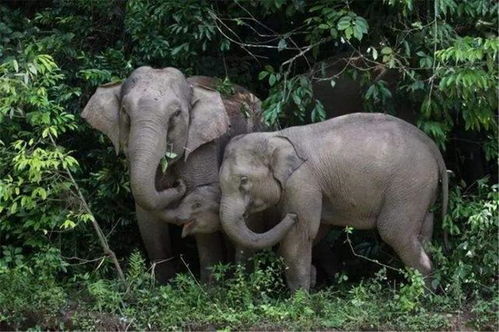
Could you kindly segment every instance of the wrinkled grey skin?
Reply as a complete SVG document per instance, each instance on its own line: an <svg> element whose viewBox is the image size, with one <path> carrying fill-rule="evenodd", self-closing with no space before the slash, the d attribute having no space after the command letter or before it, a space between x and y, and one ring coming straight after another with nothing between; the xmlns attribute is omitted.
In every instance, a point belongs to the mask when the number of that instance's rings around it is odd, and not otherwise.
<svg viewBox="0 0 499 332"><path fill-rule="evenodd" d="M161 214L161 219L171 223L176 223L183 226L182 237L200 234L210 234L221 230L221 224L219 216L220 200L221 195L220 188L218 183L199 186L183 197L177 207L173 209L165 209ZM271 212L266 214L260 214L251 216L247 222L249 228L253 231L264 231L275 225L276 214ZM254 251L246 249L242 247L236 247L236 261L240 263L244 263ZM311 287L315 286L316 274L316 269L312 264L310 272ZM322 239L329 232L329 227L322 227L324 228L316 240ZM326 249L321 246L316 250L319 254ZM322 264L326 269L329 268L328 264Z"/></svg>
<svg viewBox="0 0 499 332"><path fill-rule="evenodd" d="M218 181L218 171L225 145L232 136L253 131L260 111L260 100L243 88L235 87L235 94L224 98L214 89L217 83L215 79L199 76L187 78L176 68L155 69L150 67L139 67L122 83L104 85L98 88L83 110L82 117L93 127L100 130L110 138L117 152L124 151L129 161L131 189L136 203L136 210L139 227L149 257L155 265L156 276L161 283L167 281L174 273L168 226L161 218L160 212L169 207L175 206L186 191L199 185ZM201 280L209 280L208 267L219 262L223 254L220 237L220 233L196 235L201 267ZM164 174L161 169L160 162L167 152L174 156ZM242 107L246 108L247 119L241 111Z"/></svg>
<svg viewBox="0 0 499 332"><path fill-rule="evenodd" d="M432 270L431 262L423 247L423 242L430 240L433 228L433 215L430 209L437 198L439 179L442 183L443 211L445 215L447 204L447 175L444 162L436 145L417 128L395 117L378 113L355 113L315 124L289 128L278 132L249 134L234 138L227 147L220 172L220 183L222 194L220 213L223 229L235 243L256 249L273 245L280 241L279 251L288 266L286 273L288 285L293 291L300 288L308 290L310 285L311 248L321 223L339 226L350 226L360 229L377 229L382 239L392 247L406 265L417 269L426 277ZM276 206L284 219L273 228L262 234L252 232L245 224L246 216Z"/></svg>
<svg viewBox="0 0 499 332"><path fill-rule="evenodd" d="M192 235L197 236L201 234L211 234L221 230L221 225L219 213L221 194L218 182L205 185L198 186L184 196L175 208L168 208L156 213L160 220L182 226L182 238ZM258 232L262 232L275 225L278 216L272 211L266 211L266 213L261 213L250 217L247 221L248 227L254 231ZM235 250L235 258L237 262L243 263L253 254L254 250L238 246Z"/></svg>

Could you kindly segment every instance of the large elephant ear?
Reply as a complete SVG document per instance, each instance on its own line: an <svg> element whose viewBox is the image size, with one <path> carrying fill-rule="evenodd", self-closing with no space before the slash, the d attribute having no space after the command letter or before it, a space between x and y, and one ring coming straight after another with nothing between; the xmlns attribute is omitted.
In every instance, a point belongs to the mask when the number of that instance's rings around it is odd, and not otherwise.
<svg viewBox="0 0 499 332"><path fill-rule="evenodd" d="M212 141L226 133L230 127L229 119L219 92L198 86L192 86L192 97L188 135L185 154L185 160L187 160L189 154L205 143Z"/></svg>
<svg viewBox="0 0 499 332"><path fill-rule="evenodd" d="M270 146L272 150L270 165L273 175L280 183L282 188L284 187L288 179L293 173L298 168L304 163L305 159L300 157L293 144L288 138L280 136L270 138Z"/></svg>
<svg viewBox="0 0 499 332"><path fill-rule="evenodd" d="M127 139L129 129L127 116L120 108L120 95L121 83L111 83L100 86L92 96L81 113L81 117L85 119L92 127L98 129L110 138L117 154L119 153L120 147L124 145Z"/></svg>

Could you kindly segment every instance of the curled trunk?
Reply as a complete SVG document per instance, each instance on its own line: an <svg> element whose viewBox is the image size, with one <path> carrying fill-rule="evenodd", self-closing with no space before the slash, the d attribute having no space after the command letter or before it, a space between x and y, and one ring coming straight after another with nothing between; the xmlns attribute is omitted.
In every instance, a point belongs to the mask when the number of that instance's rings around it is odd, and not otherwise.
<svg viewBox="0 0 499 332"><path fill-rule="evenodd" d="M245 205L234 200L222 199L220 212L222 227L229 237L238 244L245 247L255 249L262 249L271 247L279 242L289 230L296 221L293 217L287 216L279 223L274 227L268 231L263 233L254 233L246 224L244 216L245 210Z"/></svg>
<svg viewBox="0 0 499 332"><path fill-rule="evenodd" d="M155 212L155 215L163 222L164 222L181 226L181 225L185 224L188 220L179 216L178 208L173 208L175 209L165 209Z"/></svg>

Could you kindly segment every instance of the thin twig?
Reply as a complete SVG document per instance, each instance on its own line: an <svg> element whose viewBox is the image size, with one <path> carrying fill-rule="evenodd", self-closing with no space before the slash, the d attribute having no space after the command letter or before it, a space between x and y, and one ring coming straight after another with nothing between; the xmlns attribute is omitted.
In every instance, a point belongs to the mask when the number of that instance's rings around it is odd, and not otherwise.
<svg viewBox="0 0 499 332"><path fill-rule="evenodd" d="M403 271L399 269L393 267L382 263L377 260L373 259L367 257L356 253L355 250L352 245L351 241L349 237L349 233L347 232L346 231L347 241L354 256L367 260L374 263L392 270L397 272L402 273Z"/></svg>
<svg viewBox="0 0 499 332"><path fill-rule="evenodd" d="M106 238L101 228L97 222L82 193L79 186L75 180L71 172L64 164L62 157L59 157L66 173L68 176L74 187L85 212L91 216L91 221L95 231L97 235L101 246L105 254L110 258L114 265L120 280L124 281L125 277L120 265L114 252L110 248ZM48 135L55 149L57 149L57 145L51 134Z"/></svg>
<svg viewBox="0 0 499 332"><path fill-rule="evenodd" d="M114 231L118 224L120 223L121 219L122 218L118 218L116 222L114 224L111 229L106 236L106 238L110 236Z"/></svg>
<svg viewBox="0 0 499 332"><path fill-rule="evenodd" d="M171 258L163 259L158 261L154 261L151 265L150 269L149 269L151 272L151 274L154 278L155 273L155 269L157 265L162 264L162 263L170 261L174 259L174 257L169 257Z"/></svg>
<svg viewBox="0 0 499 332"><path fill-rule="evenodd" d="M377 260L369 258L365 256L356 253L352 245L351 241L349 237L349 233L347 232L346 231L347 241L354 256L361 258L379 265L397 272L403 274L403 270L399 269L393 267L382 263ZM424 288L428 291L434 295L435 295L434 291L428 287L427 287L425 282ZM427 276L422 276L425 277L429 277L429 275Z"/></svg>
<svg viewBox="0 0 499 332"><path fill-rule="evenodd" d="M188 271L202 292L206 294L206 292L202 286L192 272L188 265L185 261L182 255L180 255L180 258L181 260L188 270Z"/></svg>
<svg viewBox="0 0 499 332"><path fill-rule="evenodd" d="M305 55L308 52L315 47L326 42L331 40L332 38L330 37L326 37L328 38L324 38L315 43L311 44L304 48L297 54L291 58L285 61L281 64L281 67L284 67L285 65L289 65L295 61L298 58Z"/></svg>
<svg viewBox="0 0 499 332"><path fill-rule="evenodd" d="M61 256L66 260L75 260L80 261L79 263L69 264L72 265L81 265L91 263L102 260L102 259L106 257L104 256L93 259L90 260L73 256L74 257L69 257Z"/></svg>

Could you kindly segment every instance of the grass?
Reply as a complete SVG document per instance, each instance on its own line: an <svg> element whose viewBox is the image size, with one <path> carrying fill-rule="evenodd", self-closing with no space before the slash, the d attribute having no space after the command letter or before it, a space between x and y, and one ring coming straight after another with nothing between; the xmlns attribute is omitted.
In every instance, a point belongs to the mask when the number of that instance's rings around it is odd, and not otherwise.
<svg viewBox="0 0 499 332"><path fill-rule="evenodd" d="M318 329L337 330L442 330L471 328L480 329L496 329L498 296L496 291L490 298L467 296L464 301L456 301L452 290L438 294L425 292L421 275L412 271L408 271L403 282L387 278L384 267L372 278L355 282L345 282L343 277L340 282L310 293L298 292L292 295L287 292L281 275L282 263L272 255L267 253L259 255L254 261L253 273L248 273L241 267L221 265L216 268L215 273L217 281L209 287L201 286L191 275L183 274L177 276L170 284L163 286L157 285L146 270L144 261L139 253L133 253L130 258L126 284L89 274L79 275L61 284L46 278L39 280L39 276L26 270L16 269L0 275L0 294L5 294L0 300L0 326L4 329L40 329L127 330L203 330L207 329L252 330L314 330Z"/></svg>

